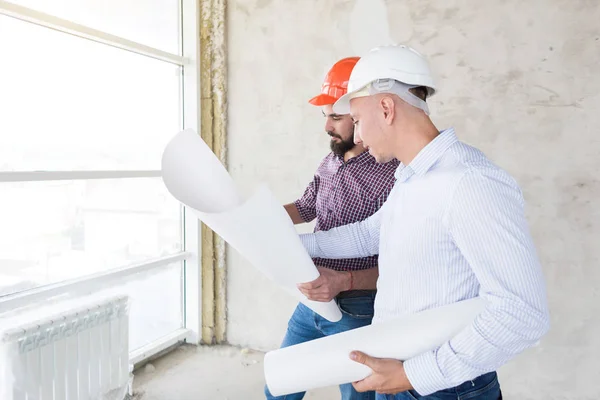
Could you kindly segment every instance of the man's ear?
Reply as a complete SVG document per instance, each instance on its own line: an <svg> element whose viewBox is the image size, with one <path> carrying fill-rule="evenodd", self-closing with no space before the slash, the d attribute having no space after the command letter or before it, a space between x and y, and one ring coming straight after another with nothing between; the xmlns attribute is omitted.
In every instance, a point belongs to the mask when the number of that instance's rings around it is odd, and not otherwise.
<svg viewBox="0 0 600 400"><path fill-rule="evenodd" d="M386 124L391 125L395 117L395 103L392 97L390 96L385 96L380 99L380 106L383 112L385 121L386 121Z"/></svg>

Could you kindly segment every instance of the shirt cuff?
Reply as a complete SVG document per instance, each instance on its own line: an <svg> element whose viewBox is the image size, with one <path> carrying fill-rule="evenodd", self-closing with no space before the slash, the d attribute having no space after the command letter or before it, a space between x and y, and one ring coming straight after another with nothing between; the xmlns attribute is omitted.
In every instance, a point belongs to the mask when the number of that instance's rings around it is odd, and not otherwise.
<svg viewBox="0 0 600 400"><path fill-rule="evenodd" d="M306 222L312 221L314 218L311 218L312 216L310 212L304 207L301 201L299 200L298 200L293 203L298 211L299 214L303 221Z"/></svg>
<svg viewBox="0 0 600 400"><path fill-rule="evenodd" d="M436 351L428 351L410 359L404 362L404 367L407 378L413 387L422 397L450 387L440 370L437 363L436 355Z"/></svg>
<svg viewBox="0 0 600 400"><path fill-rule="evenodd" d="M316 254L317 247L317 243L316 238L314 234L310 233L311 234L300 234L299 236L302 243L305 249L312 258L314 258Z"/></svg>

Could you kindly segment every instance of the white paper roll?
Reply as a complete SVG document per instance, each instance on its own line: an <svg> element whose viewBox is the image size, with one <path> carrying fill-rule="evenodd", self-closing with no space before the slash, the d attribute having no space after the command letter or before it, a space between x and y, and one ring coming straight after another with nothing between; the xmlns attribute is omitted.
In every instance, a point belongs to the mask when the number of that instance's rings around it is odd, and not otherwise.
<svg viewBox="0 0 600 400"><path fill-rule="evenodd" d="M319 277L318 271L302 244L291 220L283 207L265 185L259 188L251 198L243 202L229 174L198 134L192 130L186 130L176 135L165 149L162 161L162 177L167 188L174 197L192 210L197 217L225 240L265 275L280 285L313 311L330 321L335 322L341 319L341 313L334 300L326 303L308 300L297 288L296 284L313 281Z"/></svg>
<svg viewBox="0 0 600 400"><path fill-rule="evenodd" d="M293 346L272 351L266 354L264 362L265 381L272 395L279 396L358 381L367 377L373 372L366 366L353 361L348 357L352 351L359 350L373 357L397 359L403 361L435 348L449 340L464 328L472 323L474 319L484 308L484 301L478 297L449 305L406 316L395 320L360 328Z"/></svg>

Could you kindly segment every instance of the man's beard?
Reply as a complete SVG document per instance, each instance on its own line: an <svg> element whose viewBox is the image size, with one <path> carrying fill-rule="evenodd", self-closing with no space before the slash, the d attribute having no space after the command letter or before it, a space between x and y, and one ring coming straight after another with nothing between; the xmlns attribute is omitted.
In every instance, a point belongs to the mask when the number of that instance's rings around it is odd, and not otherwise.
<svg viewBox="0 0 600 400"><path fill-rule="evenodd" d="M348 140L344 140L341 136L330 131L326 132L333 138L337 138L341 140L339 141L330 140L330 148L333 153L339 156L344 156L346 152L347 152L354 148L355 145L353 139L353 131Z"/></svg>

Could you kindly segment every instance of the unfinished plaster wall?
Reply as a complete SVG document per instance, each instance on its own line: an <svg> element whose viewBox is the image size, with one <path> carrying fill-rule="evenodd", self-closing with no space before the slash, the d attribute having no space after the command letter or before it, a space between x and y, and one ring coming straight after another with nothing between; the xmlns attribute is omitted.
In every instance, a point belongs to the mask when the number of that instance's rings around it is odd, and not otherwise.
<svg viewBox="0 0 600 400"><path fill-rule="evenodd" d="M600 245L600 212L595 204L600 195L600 139L596 131L600 121L600 77L597 73L600 60L600 0L512 0L494 1L464 0L345 1L291 0L231 0L228 5L229 108L228 135L229 167L235 179L247 192L263 181L270 185L283 204L299 197L329 146L320 112L306 101L318 92L324 71L339 58L363 53L369 48L382 43L405 41L427 55L438 76L439 94L431 100L432 118L440 128L454 126L461 139L482 149L488 156L515 176L525 192L529 220L546 275L552 316L552 329L543 342L502 369L500 377L508 398L531 399L600 399L600 343ZM295 303L253 269L234 252L228 252L228 341L262 350L278 346Z"/></svg>

